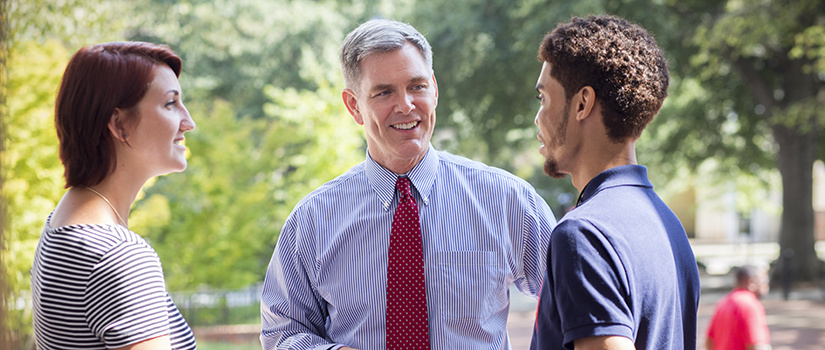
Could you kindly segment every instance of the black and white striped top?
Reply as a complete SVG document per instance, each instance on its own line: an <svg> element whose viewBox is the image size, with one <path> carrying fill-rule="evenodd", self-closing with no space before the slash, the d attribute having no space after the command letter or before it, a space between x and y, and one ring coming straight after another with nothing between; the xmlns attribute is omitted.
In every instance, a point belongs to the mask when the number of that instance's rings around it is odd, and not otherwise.
<svg viewBox="0 0 825 350"><path fill-rule="evenodd" d="M167 334L171 335L172 349L196 349L194 334L167 293L159 257L151 246L139 235L121 226L105 225L75 225L53 228L49 224L50 216L39 241L31 273L35 338L39 349L104 349L121 347Z"/></svg>

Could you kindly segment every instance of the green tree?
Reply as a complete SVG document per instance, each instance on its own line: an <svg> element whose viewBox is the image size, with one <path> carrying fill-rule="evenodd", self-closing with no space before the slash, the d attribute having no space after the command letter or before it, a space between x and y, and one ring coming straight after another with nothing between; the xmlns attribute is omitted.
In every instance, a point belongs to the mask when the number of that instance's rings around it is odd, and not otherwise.
<svg viewBox="0 0 825 350"><path fill-rule="evenodd" d="M133 16L126 31L129 38L170 44L184 59L184 72L180 78L187 104L199 126L186 141L192 150L189 169L183 174L173 174L159 178L136 204L134 214L135 229L145 232L163 261L169 287L173 290L189 290L202 287L237 288L261 280L283 222L297 201L311 190L363 159L363 141L343 105L340 95L342 81L337 61L339 47L345 33L368 13L394 11L390 2L281 1L197 1L182 2L154 1Z"/></svg>
<svg viewBox="0 0 825 350"><path fill-rule="evenodd" d="M448 2L424 0L418 2L402 20L407 20L426 36L433 47L435 74L439 84L438 124L434 137L434 144L438 147L506 169L531 182L559 217L575 203L575 189L568 179L557 181L546 176L541 172L543 160L537 151L536 128L533 121L538 108L535 85L541 66L537 59L538 44L545 34L557 24L568 20L570 16L604 12L604 1L590 0L570 2L486 0L465 0Z"/></svg>
<svg viewBox="0 0 825 350"><path fill-rule="evenodd" d="M445 141L445 147L460 153L513 169L514 152L523 151L525 146L535 146L535 126L533 122L537 107L535 85L541 65L537 60L537 47L543 35L557 23L567 20L571 13L584 13L600 10L599 1L582 1L565 4L550 4L534 1L485 0L465 0L445 3L441 1L421 1L411 14L412 23L426 36L433 47L435 72L439 83L439 128L450 131L452 142Z"/></svg>
<svg viewBox="0 0 825 350"><path fill-rule="evenodd" d="M143 234L157 250L163 262L169 290L189 290L202 287L221 288L240 288L261 280L272 253L281 226L294 205L308 192L354 165L363 157L363 142L356 124L349 119L338 94L340 90L323 85L315 91L276 88L269 85L265 90L272 101L265 106L265 118L236 117L233 105L219 100L211 106L189 106L197 125L197 130L187 134L187 144L191 151L188 168L183 174L172 174L161 177L145 191L145 198L138 201L133 212L133 229Z"/></svg>
<svg viewBox="0 0 825 350"><path fill-rule="evenodd" d="M37 242L47 216L62 193L62 169L56 155L57 143L53 120L54 94L68 56L66 49L56 41L47 41L43 46L34 42L16 43L13 48L14 55L8 61L11 68L7 92L9 114L5 124L10 131L6 134L2 168L4 177L3 198L9 220L5 223L4 270L11 293L8 297L14 306L20 301L28 301L29 275ZM22 334L30 331L29 310L12 309L10 315L11 329ZM33 68L24 70L14 69L22 64L22 59Z"/></svg>
<svg viewBox="0 0 825 350"><path fill-rule="evenodd" d="M0 274L0 345L4 348L11 348L11 334L7 315L11 304L9 299L10 291L6 281L7 281L6 265L7 255L6 251L5 222L6 211L3 190L4 177L2 172L3 164L2 160L5 153L5 142L0 142L0 264L3 268ZM4 0L0 0L0 35L0 140L5 140L6 118L8 111L6 107L6 98L8 43L8 33L9 27L7 18L8 14L8 2Z"/></svg>
<svg viewBox="0 0 825 350"><path fill-rule="evenodd" d="M277 0L269 1L247 0L221 1L202 0L178 1L155 0L144 4L144 11L137 11L128 24L127 38L168 44L182 56L187 74L185 79L191 101L218 99L229 101L236 106L235 116L265 117L263 106L270 101L264 92L264 86L271 85L313 90L319 87L315 77L304 76L303 66L308 59L325 63L324 81L341 81L340 75L336 67L338 46L343 38L346 18L338 9L336 1L297 1Z"/></svg>
<svg viewBox="0 0 825 350"><path fill-rule="evenodd" d="M37 242L47 216L62 194L62 168L57 157L57 143L53 122L54 99L63 70L71 52L87 42L110 38L118 23L110 20L117 2L108 2L71 0L58 3L40 0L26 1L8 0L3 2L4 48L3 52L4 84L3 94L5 101L2 115L4 128L1 169L3 181L2 200L7 219L3 223L3 272L9 293L3 293L3 299L13 307L4 323L12 331L12 347L31 348L31 317L29 309L18 306L29 301L29 272Z"/></svg>
<svg viewBox="0 0 825 350"><path fill-rule="evenodd" d="M528 103L539 67L535 54L538 44L545 33L573 15L612 13L639 23L653 32L669 57L672 76L671 96L640 142L640 161L656 168L663 175L653 180L665 185L672 176L692 173L709 158L715 161L718 172L727 178L769 178L772 169L778 168L782 176L784 198L780 244L782 253L794 252L791 269L800 280L815 280L820 270L813 247L812 162L822 156L819 130L823 112L814 107L823 103L824 4L820 1L727 1L699 0L679 1L599 0L568 3L542 1L465 0L453 2L421 1L413 12L413 22L433 43L435 69L440 85L439 119L449 133L445 147L514 170L527 158L518 156L533 144L535 104ZM529 179L541 190L560 187L540 176Z"/></svg>
<svg viewBox="0 0 825 350"><path fill-rule="evenodd" d="M792 256L787 271L793 271L793 277L802 281L814 281L821 277L822 267L814 249L814 212L812 202L812 171L814 160L822 159L820 131L825 113L816 107L825 103L825 75L824 34L825 3L814 0L802 0L793 2L777 1L669 1L668 12L659 26L677 29L671 32L665 46L677 58L672 70L683 79L677 87L700 86L702 91L694 96L689 107L676 111L669 126L671 142L661 150L695 164L706 158L717 158L727 173L760 174L777 167L782 177L783 205L779 244L781 256Z"/></svg>

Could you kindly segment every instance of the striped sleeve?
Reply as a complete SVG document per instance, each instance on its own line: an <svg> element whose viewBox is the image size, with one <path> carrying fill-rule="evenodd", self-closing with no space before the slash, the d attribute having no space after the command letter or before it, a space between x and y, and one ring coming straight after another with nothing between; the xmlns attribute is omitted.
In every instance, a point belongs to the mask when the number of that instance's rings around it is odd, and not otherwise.
<svg viewBox="0 0 825 350"><path fill-rule="evenodd" d="M525 197L512 211L522 211L521 230L511 238L515 246L515 254L520 254L517 272L514 284L521 292L528 296L537 297L543 281L547 266L547 252L552 232L556 225L556 219L546 202L530 186L525 186Z"/></svg>
<svg viewBox="0 0 825 350"><path fill-rule="evenodd" d="M306 219L308 215L296 215L301 212L300 206L287 220L281 233L274 253L265 276L261 302L262 330L260 338L264 349L294 349L299 350L316 348L330 343L326 340L325 321L327 317L324 300L315 291L310 280L310 276L302 259L310 255L300 249L299 236L312 237L313 235L306 232L311 225Z"/></svg>
<svg viewBox="0 0 825 350"><path fill-rule="evenodd" d="M167 311L167 295L161 266L158 256L150 247L129 242L122 242L107 252L93 269L89 279L84 298L87 306L85 316L92 332L110 348L120 347L161 336L170 333L169 324L169 315Z"/></svg>

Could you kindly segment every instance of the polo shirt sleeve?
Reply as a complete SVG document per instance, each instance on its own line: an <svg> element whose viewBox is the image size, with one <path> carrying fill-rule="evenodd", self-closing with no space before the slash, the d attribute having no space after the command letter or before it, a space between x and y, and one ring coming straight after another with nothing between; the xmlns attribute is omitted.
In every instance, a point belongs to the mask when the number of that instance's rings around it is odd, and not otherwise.
<svg viewBox="0 0 825 350"><path fill-rule="evenodd" d="M628 283L624 267L614 247L596 226L584 219L563 220L552 234L549 254L554 288L553 299L559 311L564 347L572 349L572 342L577 339L596 336L623 336L633 340L633 325Z"/></svg>
<svg viewBox="0 0 825 350"><path fill-rule="evenodd" d="M124 242L113 247L103 255L92 271L88 283L85 294L87 323L96 336L110 348L123 347L170 333L167 306L167 295L164 278L159 258L152 248L147 245Z"/></svg>

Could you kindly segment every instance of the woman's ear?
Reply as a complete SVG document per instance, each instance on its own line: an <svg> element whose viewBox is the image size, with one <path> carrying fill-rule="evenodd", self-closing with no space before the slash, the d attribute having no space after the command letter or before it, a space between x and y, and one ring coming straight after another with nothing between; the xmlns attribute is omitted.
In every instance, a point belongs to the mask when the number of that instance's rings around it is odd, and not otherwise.
<svg viewBox="0 0 825 350"><path fill-rule="evenodd" d="M115 139L125 143L126 145L131 147L128 141L129 134L125 126L125 112L118 108L116 108L111 117L107 126L112 135Z"/></svg>

